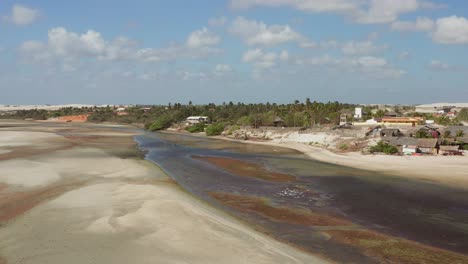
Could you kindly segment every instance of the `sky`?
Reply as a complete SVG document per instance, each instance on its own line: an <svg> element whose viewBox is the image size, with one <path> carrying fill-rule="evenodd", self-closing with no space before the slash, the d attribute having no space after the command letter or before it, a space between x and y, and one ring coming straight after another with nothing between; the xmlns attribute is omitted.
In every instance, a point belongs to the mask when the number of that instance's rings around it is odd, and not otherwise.
<svg viewBox="0 0 468 264"><path fill-rule="evenodd" d="M78 1L26 0L22 1L0 0L0 104L151 104L182 103L263 102L287 103L307 98L324 102L411 104L438 102L468 102L468 1L450 0L248 0L137 0L131 1L109 0L82 0Z"/></svg>

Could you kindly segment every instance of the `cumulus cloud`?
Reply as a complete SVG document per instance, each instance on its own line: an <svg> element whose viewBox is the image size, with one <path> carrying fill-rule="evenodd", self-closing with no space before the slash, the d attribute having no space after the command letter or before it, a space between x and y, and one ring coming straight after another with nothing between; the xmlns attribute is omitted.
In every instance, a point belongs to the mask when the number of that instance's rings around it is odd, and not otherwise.
<svg viewBox="0 0 468 264"><path fill-rule="evenodd" d="M221 38L206 28L201 28L203 29L197 30L195 31L190 34L187 40L187 46L191 48L199 48L209 46L213 46L218 44L221 42Z"/></svg>
<svg viewBox="0 0 468 264"><path fill-rule="evenodd" d="M468 44L468 19L463 17L453 16L448 17L437 19L435 24L435 28L432 34L432 38L434 42L445 44Z"/></svg>
<svg viewBox="0 0 468 264"><path fill-rule="evenodd" d="M239 9L244 9L263 6L268 7L291 7L302 11L316 13L337 13L345 16L358 23L368 24L383 23L389 23L397 20L400 15L416 11L425 8L437 8L439 6L430 2L419 0L329 0L325 1L309 0L231 0L231 7Z"/></svg>
<svg viewBox="0 0 468 264"><path fill-rule="evenodd" d="M383 51L387 49L388 47L387 45L383 45L379 46L375 45L372 41L364 41L360 42L354 41L349 41L351 42L344 43L342 47L342 52L346 55L365 55L378 53Z"/></svg>
<svg viewBox="0 0 468 264"><path fill-rule="evenodd" d="M269 26L262 22L259 22L255 20L249 20L243 17L239 17L234 20L229 29L232 34L242 38L245 43L250 46L272 46L289 42L298 42L302 46L307 47L311 42L294 30L288 25L271 25Z"/></svg>
<svg viewBox="0 0 468 264"><path fill-rule="evenodd" d="M429 32L433 30L435 24L433 20L429 18L422 17L418 17L416 21L396 21L391 24L391 28L393 31L410 32Z"/></svg>
<svg viewBox="0 0 468 264"><path fill-rule="evenodd" d="M33 23L40 18L40 12L37 10L32 8L17 4L16 4L12 7L11 14L3 17L3 20L7 22L12 23L18 26L22 26L29 25Z"/></svg>
<svg viewBox="0 0 468 264"><path fill-rule="evenodd" d="M126 60L130 60L142 62L156 62L166 60L174 60L180 58L199 58L221 53L221 50L211 46L216 44L220 40L205 29L196 31L189 36L187 44L182 45L172 44L165 48L156 49L154 48L141 48L137 42L124 37L120 37L111 41L105 40L99 32L92 30L82 33L71 32L62 27L49 29L47 42L33 41L27 41L21 44L18 50L24 61L31 62L41 62L50 63L53 61L62 60L68 65L67 68L71 70L72 62L87 58L105 61Z"/></svg>
<svg viewBox="0 0 468 264"><path fill-rule="evenodd" d="M245 52L242 57L242 61L248 63L252 63L257 71L272 68L276 66L278 58L277 54L273 52L264 52L262 49L258 48L256 49L252 49Z"/></svg>
<svg viewBox="0 0 468 264"><path fill-rule="evenodd" d="M301 65L301 67L309 66L314 67L318 67L321 69L336 71L344 73L358 74L374 79L397 79L407 74L406 72L390 64L386 59L372 56L350 57L337 58L325 55L315 57L307 58L300 58L295 60L295 64Z"/></svg>

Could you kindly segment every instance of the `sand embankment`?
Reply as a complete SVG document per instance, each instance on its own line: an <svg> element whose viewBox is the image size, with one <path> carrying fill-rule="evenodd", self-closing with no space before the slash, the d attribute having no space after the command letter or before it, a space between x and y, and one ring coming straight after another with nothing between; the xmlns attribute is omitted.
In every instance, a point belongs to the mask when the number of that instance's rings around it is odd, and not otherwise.
<svg viewBox="0 0 468 264"><path fill-rule="evenodd" d="M9 263L172 263L324 263L321 259L309 255L260 233L185 193L156 166L137 157L131 137L127 132L117 136L115 131L82 126L67 128L67 135L58 135L53 132L63 131L63 127L55 129L47 126L42 133L36 126L33 133L22 127L23 132L0 130L0 138L9 138L0 142L3 158L0 163L0 258Z"/></svg>

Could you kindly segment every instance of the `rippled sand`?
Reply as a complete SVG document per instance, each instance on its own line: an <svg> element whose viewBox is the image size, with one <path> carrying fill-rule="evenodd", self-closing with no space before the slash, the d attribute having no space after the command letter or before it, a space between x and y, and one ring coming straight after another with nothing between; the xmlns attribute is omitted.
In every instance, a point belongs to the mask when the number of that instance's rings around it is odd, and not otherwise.
<svg viewBox="0 0 468 264"><path fill-rule="evenodd" d="M22 127L22 132L0 130L0 138L8 138L8 144L0 142L0 196L0 262L15 263L177 263L323 263L321 259L304 253L264 235L201 202L184 192L176 185L156 166L135 156L134 145L127 131L123 137L115 131L105 131L101 128L93 138L93 127L80 127L68 138L52 133L54 129L48 128L41 132L36 126L33 133Z"/></svg>

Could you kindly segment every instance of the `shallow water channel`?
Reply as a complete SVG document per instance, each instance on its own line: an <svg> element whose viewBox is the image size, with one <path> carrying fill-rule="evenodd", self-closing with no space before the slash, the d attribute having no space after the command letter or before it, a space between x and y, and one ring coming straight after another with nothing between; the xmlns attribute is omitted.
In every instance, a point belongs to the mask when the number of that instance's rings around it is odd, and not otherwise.
<svg viewBox="0 0 468 264"><path fill-rule="evenodd" d="M147 158L160 166L180 185L194 195L242 220L260 231L305 250L339 262L352 263L377 263L385 261L406 263L431 254L441 256L440 249L445 253L449 252L445 259L455 252L454 260L463 259L468 255L468 192L425 182L333 165L309 159L297 151L282 148L233 142L186 135L163 133L148 133L135 138L141 149L147 151ZM399 259L401 255L406 255L405 259Z"/></svg>

